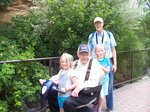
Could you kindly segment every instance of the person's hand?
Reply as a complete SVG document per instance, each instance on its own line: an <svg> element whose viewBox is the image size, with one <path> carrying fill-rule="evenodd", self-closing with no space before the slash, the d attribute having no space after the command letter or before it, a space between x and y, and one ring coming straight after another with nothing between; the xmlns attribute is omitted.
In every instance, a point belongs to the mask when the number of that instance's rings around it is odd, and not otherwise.
<svg viewBox="0 0 150 112"><path fill-rule="evenodd" d="M104 71L106 67L104 65L100 65L101 69Z"/></svg>
<svg viewBox="0 0 150 112"><path fill-rule="evenodd" d="M60 88L61 91L65 93L68 91L67 88Z"/></svg>
<svg viewBox="0 0 150 112"><path fill-rule="evenodd" d="M42 85L47 81L45 79L39 79L40 84Z"/></svg>
<svg viewBox="0 0 150 112"><path fill-rule="evenodd" d="M50 78L50 79L53 83L58 84L59 83L59 79L58 75L55 75Z"/></svg>
<svg viewBox="0 0 150 112"><path fill-rule="evenodd" d="M117 64L113 64L113 68L114 74L117 70Z"/></svg>
<svg viewBox="0 0 150 112"><path fill-rule="evenodd" d="M79 88L76 87L72 92L71 95L74 97L78 97L80 91Z"/></svg>
<svg viewBox="0 0 150 112"><path fill-rule="evenodd" d="M59 84L59 81L57 80L51 80L53 83L58 84Z"/></svg>

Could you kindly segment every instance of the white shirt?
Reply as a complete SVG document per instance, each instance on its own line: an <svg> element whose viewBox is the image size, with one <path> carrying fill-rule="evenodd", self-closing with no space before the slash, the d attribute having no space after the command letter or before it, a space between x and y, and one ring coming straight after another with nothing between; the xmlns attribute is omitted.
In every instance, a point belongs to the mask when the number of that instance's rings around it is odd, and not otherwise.
<svg viewBox="0 0 150 112"><path fill-rule="evenodd" d="M78 86L80 90L84 88L85 87L93 87L97 86L102 83L102 79L103 79L105 73L104 72L101 68L99 63L96 59L92 59L92 64L90 73L89 78L86 82L85 80L86 72L88 67L89 61L88 63L84 65L80 63L80 62L79 60L77 66L74 71L74 72L77 76L79 80L79 82Z"/></svg>
<svg viewBox="0 0 150 112"><path fill-rule="evenodd" d="M112 33L110 32L108 32L104 30L100 35L98 32L91 33L89 36L88 45L92 53L92 57L95 58L95 48L97 44L103 44L105 46L106 52L106 57L108 58L112 58L112 50L111 52L112 48L113 48L118 45L116 43L116 42Z"/></svg>

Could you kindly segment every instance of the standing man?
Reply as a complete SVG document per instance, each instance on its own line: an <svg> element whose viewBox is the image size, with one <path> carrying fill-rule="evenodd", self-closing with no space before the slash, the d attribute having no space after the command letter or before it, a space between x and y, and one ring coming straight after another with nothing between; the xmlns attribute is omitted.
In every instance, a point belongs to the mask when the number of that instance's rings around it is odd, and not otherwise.
<svg viewBox="0 0 150 112"><path fill-rule="evenodd" d="M95 58L95 48L97 44L103 44L105 46L106 52L106 57L110 59L112 63L111 69L109 75L109 83L108 96L106 98L107 108L108 112L113 111L113 87L114 73L116 72L117 68L117 58L116 51L115 47L117 46L116 42L112 33L104 30L104 22L102 18L98 17L97 16L94 20L94 26L96 30L96 31L90 34L89 37L88 41L88 45L92 53L92 57Z"/></svg>
<svg viewBox="0 0 150 112"><path fill-rule="evenodd" d="M79 81L76 88L72 91L72 96L65 100L63 107L65 112L78 112L77 109L78 111L77 107L85 105L89 103L96 98L99 94L99 92L97 95L97 92L85 93L82 90L87 87L96 87L102 84L102 81L104 76L104 72L101 68L99 62L95 59L91 59L90 56L90 51L89 47L85 44L83 44L79 46L77 53L78 58L80 58L74 63L75 67L74 71L77 76ZM81 108L80 112L93 112L87 107L83 107L85 108ZM100 90L100 88L97 89Z"/></svg>

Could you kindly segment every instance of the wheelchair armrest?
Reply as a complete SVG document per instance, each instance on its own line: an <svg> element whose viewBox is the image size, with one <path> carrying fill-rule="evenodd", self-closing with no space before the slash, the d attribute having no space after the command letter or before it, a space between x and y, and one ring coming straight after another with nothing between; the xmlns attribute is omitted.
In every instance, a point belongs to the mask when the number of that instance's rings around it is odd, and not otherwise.
<svg viewBox="0 0 150 112"><path fill-rule="evenodd" d="M99 85L95 87L89 87L83 88L80 92L80 94L85 95L89 95L90 96L94 95L95 97L87 103L83 105L78 106L77 109L83 108L86 107L91 106L91 104L94 105L96 105L99 100L100 93L102 86L103 85Z"/></svg>
<svg viewBox="0 0 150 112"><path fill-rule="evenodd" d="M85 94L87 94L93 92L100 92L102 87L102 85L99 85L95 87L87 87L82 89L81 92Z"/></svg>

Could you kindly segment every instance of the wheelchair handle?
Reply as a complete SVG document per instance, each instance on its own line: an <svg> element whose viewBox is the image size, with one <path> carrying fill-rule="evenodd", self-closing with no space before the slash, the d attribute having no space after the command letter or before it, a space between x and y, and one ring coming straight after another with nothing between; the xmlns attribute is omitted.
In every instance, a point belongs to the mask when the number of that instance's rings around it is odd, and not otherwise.
<svg viewBox="0 0 150 112"><path fill-rule="evenodd" d="M63 94L65 94L65 92L60 89L55 87L54 85L53 88L54 90Z"/></svg>

